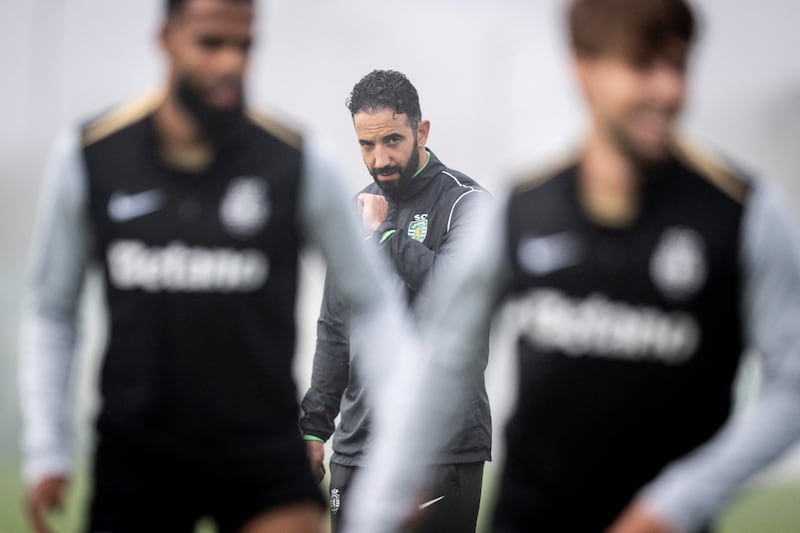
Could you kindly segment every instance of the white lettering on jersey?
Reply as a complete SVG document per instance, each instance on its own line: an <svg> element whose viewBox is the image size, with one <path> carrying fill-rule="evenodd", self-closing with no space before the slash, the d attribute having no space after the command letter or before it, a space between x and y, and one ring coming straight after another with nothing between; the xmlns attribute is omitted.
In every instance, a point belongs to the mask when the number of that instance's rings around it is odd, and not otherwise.
<svg viewBox="0 0 800 533"><path fill-rule="evenodd" d="M556 290L550 289L540 289L533 291L518 303L516 315L522 335L538 349L547 350L558 350L572 357L590 356L629 360L654 360L676 365L686 362L694 353L700 341L700 329L693 316L682 311L666 312L658 308L613 301L601 294L595 293L585 298L571 298Z"/></svg>
<svg viewBox="0 0 800 533"><path fill-rule="evenodd" d="M138 240L116 240L110 244L107 254L110 281L116 288L124 290L140 289L149 292L247 292L256 290L263 286L268 276L269 266L268 258L259 250L218 248L190 247L179 241L174 241L163 247L150 247Z"/></svg>

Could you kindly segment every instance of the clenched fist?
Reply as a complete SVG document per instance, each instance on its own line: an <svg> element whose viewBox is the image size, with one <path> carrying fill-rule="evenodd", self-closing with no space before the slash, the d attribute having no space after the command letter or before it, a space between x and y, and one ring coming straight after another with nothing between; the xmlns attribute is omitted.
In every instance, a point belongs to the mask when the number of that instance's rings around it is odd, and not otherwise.
<svg viewBox="0 0 800 533"><path fill-rule="evenodd" d="M388 203L384 196L366 193L360 193L357 198L358 207L364 229L370 234L375 231L386 219L388 215Z"/></svg>

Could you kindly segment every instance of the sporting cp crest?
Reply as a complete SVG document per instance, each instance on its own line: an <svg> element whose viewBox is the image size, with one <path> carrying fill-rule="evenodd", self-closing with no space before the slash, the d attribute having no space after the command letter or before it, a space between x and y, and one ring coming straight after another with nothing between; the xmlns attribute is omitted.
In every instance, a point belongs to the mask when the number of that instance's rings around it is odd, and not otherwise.
<svg viewBox="0 0 800 533"><path fill-rule="evenodd" d="M336 488L332 488L330 491L330 511L333 516L338 513L340 506L340 491Z"/></svg>
<svg viewBox="0 0 800 533"><path fill-rule="evenodd" d="M666 228L652 257L650 267L651 279L664 295L674 300L686 300L697 293L705 284L708 273L708 267L706 263L706 249L704 240L698 232L688 227L677 226Z"/></svg>
<svg viewBox="0 0 800 533"><path fill-rule="evenodd" d="M271 209L269 201L268 184L264 179L256 176L242 176L230 182L219 209L220 218L227 231L235 237L244 239L251 238L263 228L269 217Z"/></svg>
<svg viewBox="0 0 800 533"><path fill-rule="evenodd" d="M426 237L428 228L428 214L415 214L409 225L407 234L411 238L420 242L424 241Z"/></svg>

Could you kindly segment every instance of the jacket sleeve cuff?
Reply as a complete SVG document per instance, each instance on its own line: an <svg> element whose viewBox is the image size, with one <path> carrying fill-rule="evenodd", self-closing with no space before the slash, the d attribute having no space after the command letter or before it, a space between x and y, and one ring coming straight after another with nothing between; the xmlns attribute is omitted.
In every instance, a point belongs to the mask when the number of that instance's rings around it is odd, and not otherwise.
<svg viewBox="0 0 800 533"><path fill-rule="evenodd" d="M397 232L397 227L393 222L385 221L379 225L377 229L373 232L374 238L377 243L381 244L390 238L393 234Z"/></svg>
<svg viewBox="0 0 800 533"><path fill-rule="evenodd" d="M325 440L319 437L312 435L304 435L303 438L304 441L311 441L316 442L325 443Z"/></svg>
<svg viewBox="0 0 800 533"><path fill-rule="evenodd" d="M46 477L62 475L66 476L70 475L72 468L71 460L67 452L54 452L49 454L26 459L22 469L22 475L24 483L28 486L34 485Z"/></svg>

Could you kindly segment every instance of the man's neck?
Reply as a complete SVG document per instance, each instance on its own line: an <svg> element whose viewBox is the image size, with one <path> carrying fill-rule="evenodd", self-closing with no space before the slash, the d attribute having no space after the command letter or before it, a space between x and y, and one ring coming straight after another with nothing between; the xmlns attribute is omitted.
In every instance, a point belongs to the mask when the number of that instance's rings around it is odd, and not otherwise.
<svg viewBox="0 0 800 533"><path fill-rule="evenodd" d="M595 129L590 135L581 162L579 172L579 199L588 216L601 225L613 227L620 227L628 225L637 217L640 207L639 189L640 177L635 164L619 150L610 138Z"/></svg>
<svg viewBox="0 0 800 533"><path fill-rule="evenodd" d="M205 139L197 122L183 106L179 104L174 91L169 91L163 102L156 111L154 120L159 142L159 151L162 158L171 165L187 170L196 170L207 167L213 157L213 149L209 142Z"/></svg>

